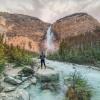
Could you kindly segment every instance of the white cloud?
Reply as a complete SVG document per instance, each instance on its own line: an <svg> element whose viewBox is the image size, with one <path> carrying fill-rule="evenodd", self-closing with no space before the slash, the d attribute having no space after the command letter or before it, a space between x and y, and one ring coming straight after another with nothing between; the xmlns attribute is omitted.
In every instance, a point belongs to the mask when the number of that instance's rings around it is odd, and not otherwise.
<svg viewBox="0 0 100 100"><path fill-rule="evenodd" d="M18 13L25 14L37 17L47 22L53 22L59 18L60 18L64 16L66 16L73 13L80 12L86 12L90 14L99 20L100 20L100 12L99 14L100 6L100 0L0 0L0 11L7 11L13 13Z"/></svg>

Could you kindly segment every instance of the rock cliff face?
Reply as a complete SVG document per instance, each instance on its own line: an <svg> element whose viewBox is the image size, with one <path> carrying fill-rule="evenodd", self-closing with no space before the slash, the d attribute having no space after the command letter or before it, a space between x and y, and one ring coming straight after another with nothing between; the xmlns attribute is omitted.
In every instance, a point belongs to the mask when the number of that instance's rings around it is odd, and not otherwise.
<svg viewBox="0 0 100 100"><path fill-rule="evenodd" d="M77 36L77 35L90 33L91 34L95 34L96 32L96 30L100 29L100 23L95 19L91 16L85 13L75 13L77 14L73 14L69 16L67 16L56 21L52 26L52 31L53 31L55 35L58 40L61 40L67 37Z"/></svg>
<svg viewBox="0 0 100 100"><path fill-rule="evenodd" d="M24 15L18 14L1 13L0 13L0 32L1 34L5 34L4 37L5 35L5 40L7 44L15 46L18 46L27 50L32 51L39 52L41 43L42 42L44 38L49 24L41 21L42 20L37 19L37 18Z"/></svg>
<svg viewBox="0 0 100 100"><path fill-rule="evenodd" d="M1 13L0 11L0 33L3 34L4 34L4 41L9 45L18 46L27 50L34 52L39 52L41 48L43 48L46 36L47 30L50 24L44 22L34 17L32 17L25 15L17 14ZM67 16L58 20L54 23L51 26L51 30L54 34L54 40L53 38L55 45L56 43L57 48L59 48L59 43L64 39L68 37L72 37L77 36L83 34L93 34L100 33L100 24L96 19L89 15L85 13L77 13L69 16Z"/></svg>

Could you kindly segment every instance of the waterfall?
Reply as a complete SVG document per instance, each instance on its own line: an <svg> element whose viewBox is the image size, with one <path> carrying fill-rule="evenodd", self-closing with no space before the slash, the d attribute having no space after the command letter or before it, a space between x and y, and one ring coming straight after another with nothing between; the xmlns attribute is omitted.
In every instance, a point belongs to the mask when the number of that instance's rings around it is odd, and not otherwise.
<svg viewBox="0 0 100 100"><path fill-rule="evenodd" d="M47 52L51 52L54 51L54 45L53 41L54 39L54 35L52 31L51 30L51 26L50 26L47 31L46 40L46 46Z"/></svg>

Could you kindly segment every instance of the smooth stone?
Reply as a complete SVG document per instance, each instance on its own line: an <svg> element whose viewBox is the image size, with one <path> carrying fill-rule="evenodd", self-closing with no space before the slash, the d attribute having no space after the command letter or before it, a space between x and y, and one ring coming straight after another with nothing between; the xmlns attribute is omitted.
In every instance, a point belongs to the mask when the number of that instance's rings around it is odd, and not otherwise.
<svg viewBox="0 0 100 100"><path fill-rule="evenodd" d="M23 89L19 89L14 92L10 93L0 93L0 100L29 100L30 99L29 95L27 91Z"/></svg>
<svg viewBox="0 0 100 100"><path fill-rule="evenodd" d="M6 76L4 80L4 82L5 82L9 83L13 85L17 85L21 83L22 83L22 81L18 79L16 79L10 76Z"/></svg>
<svg viewBox="0 0 100 100"><path fill-rule="evenodd" d="M2 92L4 88L4 87L0 85L0 92Z"/></svg>
<svg viewBox="0 0 100 100"><path fill-rule="evenodd" d="M32 77L30 80L32 84L36 84L37 82L37 81L36 77Z"/></svg>
<svg viewBox="0 0 100 100"><path fill-rule="evenodd" d="M7 92L15 91L17 89L14 87L7 87L2 91Z"/></svg>
<svg viewBox="0 0 100 100"><path fill-rule="evenodd" d="M36 77L32 77L34 78L31 78L28 80L22 83L19 87L20 88L25 89L29 87L29 86L33 84L34 85L35 85L37 81Z"/></svg>
<svg viewBox="0 0 100 100"><path fill-rule="evenodd" d="M25 89L29 87L32 83L28 80L24 82L17 88L21 89Z"/></svg>
<svg viewBox="0 0 100 100"><path fill-rule="evenodd" d="M48 81L55 81L59 80L59 73L53 69L52 69L46 68L48 69L39 69L36 73L36 77L41 81L47 82Z"/></svg>
<svg viewBox="0 0 100 100"><path fill-rule="evenodd" d="M21 77L22 82L23 81L25 81L29 78L27 77Z"/></svg>
<svg viewBox="0 0 100 100"><path fill-rule="evenodd" d="M31 68L27 67L25 67L19 72L17 72L21 75L23 76L21 77L26 77L30 76L34 74L34 72Z"/></svg>
<svg viewBox="0 0 100 100"><path fill-rule="evenodd" d="M53 91L57 91L61 88L60 87L59 83L55 82L46 82L41 84L41 89L43 90L47 89Z"/></svg>

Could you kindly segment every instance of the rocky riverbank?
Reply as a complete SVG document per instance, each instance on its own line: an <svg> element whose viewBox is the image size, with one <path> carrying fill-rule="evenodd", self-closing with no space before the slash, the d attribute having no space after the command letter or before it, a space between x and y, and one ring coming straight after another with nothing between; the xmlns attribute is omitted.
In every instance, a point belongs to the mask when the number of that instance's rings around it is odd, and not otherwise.
<svg viewBox="0 0 100 100"><path fill-rule="evenodd" d="M66 91L67 91L68 87L67 87L68 85L66 81L67 81L66 79L68 75L75 70L74 68L76 68L76 70L82 74L82 76L86 78L88 83L93 87L93 95L91 99L92 100L99 100L100 96L100 77L100 73L99 69L95 69L95 67L92 67L92 68L88 66L74 64L58 62L56 61L46 60L46 65L50 67L47 67L47 69L41 69L40 67L39 60L37 59L33 59L36 63L34 66L34 72L30 67L30 66L21 67L15 68L13 66L9 65L9 66L5 68L4 74L3 74L1 79L0 80L0 100L41 100L39 99L48 100L55 100L56 97L57 99L58 100L64 100Z"/></svg>
<svg viewBox="0 0 100 100"><path fill-rule="evenodd" d="M40 87L42 90L47 89L55 90L53 89L56 88L56 80L57 82L59 80L59 76L58 72L53 69L48 68L46 69L40 69L37 64L37 66L34 66L35 71L28 66L24 67L13 68L13 66L11 65L8 66L7 65L1 79L0 80L0 100L30 100L30 94L25 90L29 87L33 85L33 86L37 86L35 85L41 82L41 87Z"/></svg>

